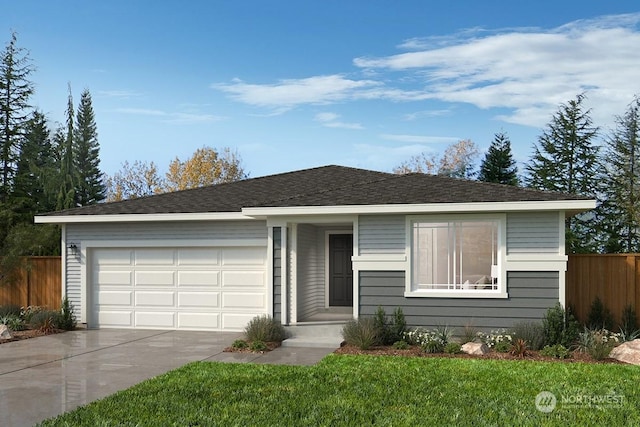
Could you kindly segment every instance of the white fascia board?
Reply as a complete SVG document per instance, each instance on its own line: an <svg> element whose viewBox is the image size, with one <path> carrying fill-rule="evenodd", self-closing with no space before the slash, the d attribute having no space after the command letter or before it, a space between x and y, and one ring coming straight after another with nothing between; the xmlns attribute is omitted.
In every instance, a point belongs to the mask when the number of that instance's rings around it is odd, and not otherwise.
<svg viewBox="0 0 640 427"><path fill-rule="evenodd" d="M576 213L596 208L596 200L564 200L562 201L533 201L511 202L483 202L461 203L413 204L360 205L327 206L277 207L257 207L243 208L242 212L245 216L262 219L268 216L317 215L380 214L392 214L459 213L537 211L565 211Z"/></svg>
<svg viewBox="0 0 640 427"><path fill-rule="evenodd" d="M252 220L256 218L246 216L240 212L225 212L219 213L174 213L152 214L123 214L101 215L71 215L49 216L34 216L34 223L64 224L79 223L107 223L130 222L156 222L179 221L229 220Z"/></svg>

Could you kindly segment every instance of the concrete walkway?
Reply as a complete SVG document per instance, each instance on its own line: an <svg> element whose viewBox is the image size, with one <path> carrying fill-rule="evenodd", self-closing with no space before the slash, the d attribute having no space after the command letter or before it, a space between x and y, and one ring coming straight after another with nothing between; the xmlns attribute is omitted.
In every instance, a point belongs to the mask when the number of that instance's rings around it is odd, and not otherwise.
<svg viewBox="0 0 640 427"><path fill-rule="evenodd" d="M140 382L194 361L210 361L299 365L313 365L335 348L312 348L282 347L264 354L239 353L224 353L223 349L240 337L239 333L171 331L127 330L103 329L99 330L80 330L8 343L0 345L0 425L7 427L29 426L132 386Z"/></svg>

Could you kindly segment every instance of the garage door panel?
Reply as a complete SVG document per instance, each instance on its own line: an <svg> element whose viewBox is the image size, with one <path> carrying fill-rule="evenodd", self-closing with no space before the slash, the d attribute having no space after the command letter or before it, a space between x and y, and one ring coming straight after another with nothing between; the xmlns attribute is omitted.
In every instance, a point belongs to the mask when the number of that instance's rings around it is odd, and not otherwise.
<svg viewBox="0 0 640 427"><path fill-rule="evenodd" d="M178 286L204 286L215 287L219 286L219 279L220 271L178 271Z"/></svg>
<svg viewBox="0 0 640 427"><path fill-rule="evenodd" d="M220 250L216 249L211 249L196 248L192 249L178 249L178 265L183 266L198 266L205 265L210 266L215 265L219 265L219 258Z"/></svg>
<svg viewBox="0 0 640 427"><path fill-rule="evenodd" d="M99 249L94 251L94 257L97 265L128 265L132 265L133 254L133 250L127 249Z"/></svg>
<svg viewBox="0 0 640 427"><path fill-rule="evenodd" d="M174 271L135 271L135 286L174 286Z"/></svg>
<svg viewBox="0 0 640 427"><path fill-rule="evenodd" d="M174 292L141 291L136 291L135 296L135 302L136 306L168 307L174 307L175 305Z"/></svg>
<svg viewBox="0 0 640 427"><path fill-rule="evenodd" d="M98 274L98 280L101 285L112 286L132 286L132 275L131 271L100 271Z"/></svg>
<svg viewBox="0 0 640 427"><path fill-rule="evenodd" d="M220 313L186 313L178 312L178 328L199 329L220 329Z"/></svg>
<svg viewBox="0 0 640 427"><path fill-rule="evenodd" d="M127 307L132 305L133 301L132 297L134 293L131 291L100 291L98 294L96 304L108 306L122 306Z"/></svg>
<svg viewBox="0 0 640 427"><path fill-rule="evenodd" d="M222 283L222 287L239 287L248 288L263 287L265 282L265 275L264 271L225 271L221 274L223 278Z"/></svg>
<svg viewBox="0 0 640 427"><path fill-rule="evenodd" d="M175 321L176 313L172 311L161 312L151 311L135 311L135 327L160 328L167 328L171 329L175 328Z"/></svg>
<svg viewBox="0 0 640 427"><path fill-rule="evenodd" d="M139 249L135 250L135 265L173 265L175 262L175 250L170 248L166 249L160 249L155 248L151 249Z"/></svg>
<svg viewBox="0 0 640 427"><path fill-rule="evenodd" d="M98 317L98 322L100 326L113 327L133 327L133 311L118 311L100 310Z"/></svg>
<svg viewBox="0 0 640 427"><path fill-rule="evenodd" d="M178 307L181 308L190 308L188 307L200 308L204 307L209 308L219 308L219 292L178 292Z"/></svg>
<svg viewBox="0 0 640 427"><path fill-rule="evenodd" d="M264 248L259 248L244 247L240 248L227 248L222 253L222 264L226 266L232 266L236 265L241 266L260 266L265 264L266 258L266 254Z"/></svg>
<svg viewBox="0 0 640 427"><path fill-rule="evenodd" d="M265 297L263 293L251 293L241 292L243 293L224 292L222 298L223 303L221 308L226 309L238 308L243 309L264 309L265 305Z"/></svg>

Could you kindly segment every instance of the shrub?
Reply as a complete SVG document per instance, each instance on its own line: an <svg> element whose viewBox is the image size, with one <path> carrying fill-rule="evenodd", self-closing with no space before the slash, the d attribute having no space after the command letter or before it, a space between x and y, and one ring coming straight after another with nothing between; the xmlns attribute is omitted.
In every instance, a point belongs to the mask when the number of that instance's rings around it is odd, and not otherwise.
<svg viewBox="0 0 640 427"><path fill-rule="evenodd" d="M248 343L244 340L240 339L236 339L232 344L232 348L237 349L243 349L248 347Z"/></svg>
<svg viewBox="0 0 640 427"><path fill-rule="evenodd" d="M6 304L8 305L0 306L0 318L7 316L15 316L19 317L21 313L21 307L17 305L13 304Z"/></svg>
<svg viewBox="0 0 640 427"><path fill-rule="evenodd" d="M405 341L404 340L401 340L394 342L393 347L394 349L403 350L407 349L409 348L409 344Z"/></svg>
<svg viewBox="0 0 640 427"><path fill-rule="evenodd" d="M571 352L565 347L561 344L554 345L546 345L540 352L541 355L548 357L552 357L560 359L566 359L571 357Z"/></svg>
<svg viewBox="0 0 640 427"><path fill-rule="evenodd" d="M610 311L603 303L599 297L596 297L593 301L590 307L590 310L588 314L587 327L590 329L603 329L612 330L614 325L614 321L613 316Z"/></svg>
<svg viewBox="0 0 640 427"><path fill-rule="evenodd" d="M504 352L509 351L510 346L512 343L512 337L510 333L505 329L501 329L499 330L493 330L488 334L481 332L477 333L478 338L483 342L490 348L492 348L497 351Z"/></svg>
<svg viewBox="0 0 640 427"><path fill-rule="evenodd" d="M268 348L264 341L260 340L254 340L256 341L252 341L249 347L251 351L258 352L262 352L268 350Z"/></svg>
<svg viewBox="0 0 640 427"><path fill-rule="evenodd" d="M444 348L444 352L450 354L458 354L462 352L461 347L462 346L458 343L450 342L446 344Z"/></svg>
<svg viewBox="0 0 640 427"><path fill-rule="evenodd" d="M638 327L636 311L632 305L629 304L624 307L621 317L620 330L623 337L625 341L630 341L640 337L640 331Z"/></svg>
<svg viewBox="0 0 640 427"><path fill-rule="evenodd" d="M517 338L509 350L509 353L513 356L521 357L521 358L525 356L529 353L528 351L529 347L528 346L527 341L521 338Z"/></svg>
<svg viewBox="0 0 640 427"><path fill-rule="evenodd" d="M539 350L543 347L545 340L544 329L541 322L522 321L514 324L511 329L513 339L516 341L520 339L525 340L531 350Z"/></svg>
<svg viewBox="0 0 640 427"><path fill-rule="evenodd" d="M374 315L374 322L376 330L377 340L377 344L382 345L387 345L391 344L395 341L392 336L391 327L387 321L385 309L380 306L379 305Z"/></svg>
<svg viewBox="0 0 640 427"><path fill-rule="evenodd" d="M391 333L393 341L398 341L402 340L407 329L406 320L403 311L401 307L397 307L394 311L393 316L393 321L391 327Z"/></svg>
<svg viewBox="0 0 640 427"><path fill-rule="evenodd" d="M51 310L42 310L30 316L30 323L31 328L39 330L45 333L51 333L54 329L58 329L60 321L61 316L60 312Z"/></svg>
<svg viewBox="0 0 640 427"><path fill-rule="evenodd" d="M469 321L464 325L463 329L463 333L460 338L461 338L461 343L464 344L469 342L473 342L476 340L479 330L475 327L471 321Z"/></svg>
<svg viewBox="0 0 640 427"><path fill-rule="evenodd" d="M349 345L353 345L363 350L368 349L376 344L378 341L376 324L373 318L362 317L357 319L350 320L342 329L342 334L343 338Z"/></svg>
<svg viewBox="0 0 640 427"><path fill-rule="evenodd" d="M579 335L577 342L576 349L578 351L587 353L596 360L601 360L607 357L613 348L621 339L620 334L613 333L605 329L595 330L590 330L586 328Z"/></svg>
<svg viewBox="0 0 640 427"><path fill-rule="evenodd" d="M21 310L20 315L24 322L30 325L32 317L37 313L44 311L46 311L46 308L39 306L29 306L25 308L21 308Z"/></svg>
<svg viewBox="0 0 640 427"><path fill-rule="evenodd" d="M565 310L559 302L555 306L548 309L543 320L543 327L546 345L552 346L557 344L561 344L565 347L570 347L577 338L579 333L579 324L569 309Z"/></svg>
<svg viewBox="0 0 640 427"><path fill-rule="evenodd" d="M436 334L440 341L445 345L450 341L454 334L454 330L448 326L446 325L438 325L435 329Z"/></svg>
<svg viewBox="0 0 640 427"><path fill-rule="evenodd" d="M431 339L433 340L428 340L424 343L421 346L422 350L427 353L440 353L444 351L445 346L442 342L437 339Z"/></svg>
<svg viewBox="0 0 640 427"><path fill-rule="evenodd" d="M19 331L25 329L24 323L20 317L12 314L8 314L0 317L0 324L5 325L12 331Z"/></svg>
<svg viewBox="0 0 640 427"><path fill-rule="evenodd" d="M74 312L73 306L66 295L62 300L58 327L65 330L69 331L74 329L76 325L76 318Z"/></svg>
<svg viewBox="0 0 640 427"><path fill-rule="evenodd" d="M446 326L440 326L433 330L429 330L422 328L417 328L404 334L406 340L413 345L419 345L422 349L424 351L428 353L438 353L443 352L445 347L452 335L452 330Z"/></svg>
<svg viewBox="0 0 640 427"><path fill-rule="evenodd" d="M285 330L281 323L268 315L261 315L253 318L245 328L245 334L248 341L279 342L283 341L285 338Z"/></svg>

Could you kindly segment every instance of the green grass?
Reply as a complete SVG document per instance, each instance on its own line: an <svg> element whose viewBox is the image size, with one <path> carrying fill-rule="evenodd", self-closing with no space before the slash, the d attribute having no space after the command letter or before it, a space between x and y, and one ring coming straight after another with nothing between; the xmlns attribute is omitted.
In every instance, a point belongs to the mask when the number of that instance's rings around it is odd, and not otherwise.
<svg viewBox="0 0 640 427"><path fill-rule="evenodd" d="M626 365L508 361L448 358L418 358L330 355L316 366L306 367L198 362L193 363L43 423L47 426L131 426L188 425L253 426L317 425L338 426L384 425L389 426L442 425L611 425L640 425L640 368ZM599 407L583 405L572 406L562 402L562 395L575 400L575 396L609 396L622 396L621 404L606 404ZM535 395L544 390L554 393L558 400L557 408L548 414L535 410Z"/></svg>

